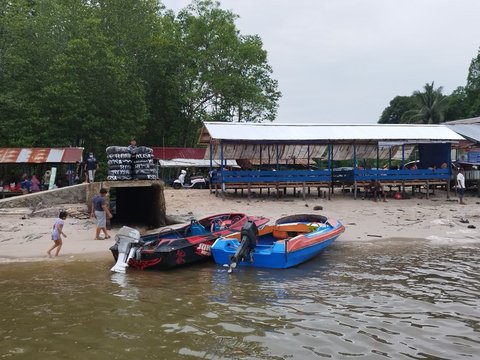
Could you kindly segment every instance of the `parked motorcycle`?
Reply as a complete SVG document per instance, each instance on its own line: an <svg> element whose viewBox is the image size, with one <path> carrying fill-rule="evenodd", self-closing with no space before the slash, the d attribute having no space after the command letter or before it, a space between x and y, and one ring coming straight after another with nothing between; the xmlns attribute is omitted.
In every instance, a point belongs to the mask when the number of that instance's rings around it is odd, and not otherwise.
<svg viewBox="0 0 480 360"><path fill-rule="evenodd" d="M175 189L188 188L200 189L204 189L208 187L208 184L204 177L200 176L194 176L190 177L189 181L186 180L186 174L187 174L186 170L181 170L181 174L179 175L178 179L174 180L173 184L173 188Z"/></svg>

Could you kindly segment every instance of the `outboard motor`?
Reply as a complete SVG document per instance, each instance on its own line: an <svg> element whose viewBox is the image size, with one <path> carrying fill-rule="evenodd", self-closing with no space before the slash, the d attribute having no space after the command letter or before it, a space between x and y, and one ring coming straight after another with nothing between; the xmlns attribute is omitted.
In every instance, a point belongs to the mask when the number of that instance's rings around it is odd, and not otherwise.
<svg viewBox="0 0 480 360"><path fill-rule="evenodd" d="M241 230L241 240L240 244L231 260L230 266L228 272L231 273L236 266L239 261L253 261L252 253L256 246L258 234L258 229L256 225L253 221L250 220L246 223L245 223Z"/></svg>
<svg viewBox="0 0 480 360"><path fill-rule="evenodd" d="M134 256L135 252L135 246L132 245L139 243L140 239L140 234L138 230L125 226L123 226L117 234L115 238L117 242L118 246L118 256L116 264L111 268L111 271L121 273L125 273L128 266L128 261Z"/></svg>

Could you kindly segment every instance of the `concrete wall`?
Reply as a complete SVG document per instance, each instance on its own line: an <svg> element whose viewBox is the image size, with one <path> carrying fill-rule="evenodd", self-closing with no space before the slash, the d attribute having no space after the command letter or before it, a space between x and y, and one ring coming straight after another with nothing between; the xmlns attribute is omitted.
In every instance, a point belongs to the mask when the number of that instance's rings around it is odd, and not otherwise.
<svg viewBox="0 0 480 360"><path fill-rule="evenodd" d="M116 208L123 213L117 213L117 218L127 222L131 218L143 223L150 227L158 227L166 225L166 208L164 196L164 183L161 181L108 181L102 182L87 183L35 193L11 197L4 199L0 199L0 208L29 208L33 210L42 209L64 204L87 204L89 214L91 210L92 198L104 187L109 190L115 189L115 188L124 190L129 195L123 197L124 201Z"/></svg>
<svg viewBox="0 0 480 360"><path fill-rule="evenodd" d="M91 184L80 184L67 187L23 195L11 197L4 199L0 199L0 208L23 208L21 207L34 208L41 207L43 208L61 204L69 204L86 203L87 199L87 189Z"/></svg>

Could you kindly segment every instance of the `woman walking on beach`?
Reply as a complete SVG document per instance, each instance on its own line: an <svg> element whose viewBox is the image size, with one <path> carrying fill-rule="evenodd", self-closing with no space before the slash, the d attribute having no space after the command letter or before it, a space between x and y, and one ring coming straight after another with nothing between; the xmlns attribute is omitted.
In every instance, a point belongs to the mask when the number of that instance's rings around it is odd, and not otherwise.
<svg viewBox="0 0 480 360"><path fill-rule="evenodd" d="M67 215L68 215L66 211L61 211L53 226L52 231L52 241L54 241L54 243L51 248L47 251L48 256L51 257L51 252L56 248L55 256L58 256L59 253L63 243L62 239L62 235L63 237L67 237L67 236L63 231L64 221L67 217Z"/></svg>

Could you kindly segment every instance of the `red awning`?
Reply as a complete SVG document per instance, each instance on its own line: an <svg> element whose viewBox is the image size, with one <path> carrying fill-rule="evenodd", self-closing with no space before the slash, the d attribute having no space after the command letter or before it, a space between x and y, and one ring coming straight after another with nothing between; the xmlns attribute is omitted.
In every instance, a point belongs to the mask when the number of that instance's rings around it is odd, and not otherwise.
<svg viewBox="0 0 480 360"><path fill-rule="evenodd" d="M0 148L0 164L27 163L71 163L82 162L83 148Z"/></svg>
<svg viewBox="0 0 480 360"><path fill-rule="evenodd" d="M204 159L206 148L193 148L171 147L153 147L154 158L162 160L179 159Z"/></svg>

